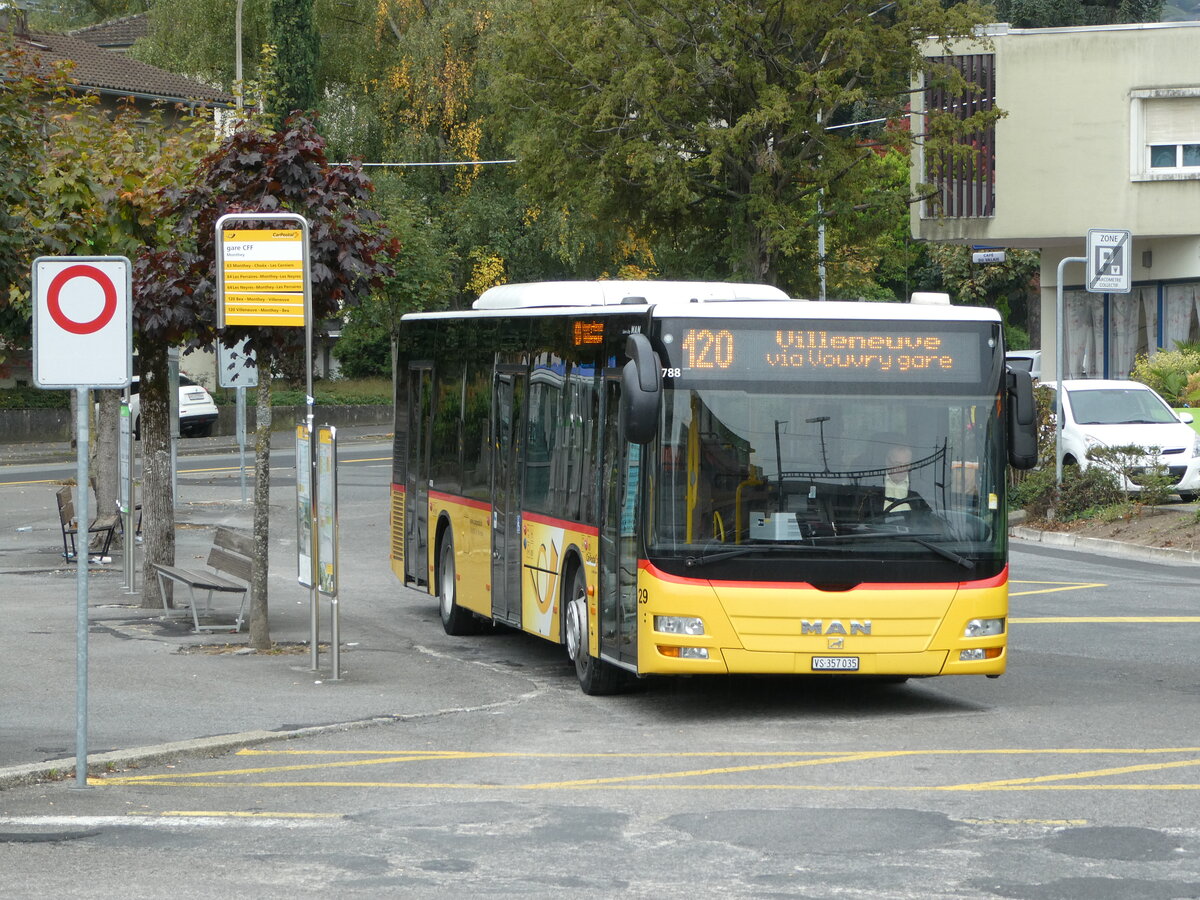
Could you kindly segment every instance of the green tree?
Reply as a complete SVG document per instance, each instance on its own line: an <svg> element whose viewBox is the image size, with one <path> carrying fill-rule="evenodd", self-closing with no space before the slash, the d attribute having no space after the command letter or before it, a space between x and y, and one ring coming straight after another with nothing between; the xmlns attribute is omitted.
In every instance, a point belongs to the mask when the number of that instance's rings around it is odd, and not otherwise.
<svg viewBox="0 0 1200 900"><path fill-rule="evenodd" d="M946 290L958 304L994 307L1000 311L1004 322L1007 344L1010 348L1023 349L1028 346L1030 305L1038 302L1037 284L1040 272L1040 255L1038 251L1010 248L1006 250L1004 263L974 264L970 247L947 244L935 244L927 247L928 256L926 269L920 276L922 289Z"/></svg>
<svg viewBox="0 0 1200 900"><path fill-rule="evenodd" d="M1016 27L1027 28L1098 25L1160 21L1164 6L1164 0L995 0L997 20L1007 22Z"/></svg>
<svg viewBox="0 0 1200 900"><path fill-rule="evenodd" d="M41 136L49 131L50 101L65 90L62 71L43 74L37 71L28 55L6 35L0 35L0 71L5 73L4 89L0 91L0 152L5 163L0 169L0 360L4 359L4 343L27 348L30 334L29 278L32 260L37 254L39 235L28 212L39 203L37 181L46 159L46 143Z"/></svg>
<svg viewBox="0 0 1200 900"><path fill-rule="evenodd" d="M584 9L569 0L549 0L540 4L506 3L504 21L491 27L489 72L495 108L511 128L511 142L533 196L547 206L565 203L595 229L684 235L696 252L714 259L726 275L776 283L795 293L814 293L816 230L822 218L850 232L848 219L872 204L881 175L871 164L877 150L864 146L865 138L903 148L910 140L907 130L828 129L830 125L854 124L856 114L868 109L874 118L898 120L907 104L910 74L926 64L922 52L927 36L960 37L990 18L990 10L973 2L944 6L931 0L903 0L890 4L816 0L769 0L756 4L697 5L687 0L602 0ZM961 88L953 73L940 70L938 77ZM943 140L948 132L940 127L931 141ZM892 228L887 216L881 216L877 227Z"/></svg>
<svg viewBox="0 0 1200 900"><path fill-rule="evenodd" d="M270 111L274 116L281 131L285 128L287 118L294 112L306 112L314 109L317 97L316 74L319 51L319 38L313 22L313 0L271 0L270 32L271 42L277 53L274 73L276 82Z"/></svg>
<svg viewBox="0 0 1200 900"><path fill-rule="evenodd" d="M122 17L146 12L153 4L153 0L59 0L53 3L41 3L30 10L30 23L33 28L60 32Z"/></svg>

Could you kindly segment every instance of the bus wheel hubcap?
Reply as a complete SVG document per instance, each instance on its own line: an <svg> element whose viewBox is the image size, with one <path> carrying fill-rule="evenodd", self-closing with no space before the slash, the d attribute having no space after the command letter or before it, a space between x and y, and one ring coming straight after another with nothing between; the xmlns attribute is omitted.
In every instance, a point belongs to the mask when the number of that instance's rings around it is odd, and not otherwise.
<svg viewBox="0 0 1200 900"><path fill-rule="evenodd" d="M583 644L583 630L582 626L584 601L580 598L569 602L567 609L567 633L566 637L568 654L572 661L578 660Z"/></svg>

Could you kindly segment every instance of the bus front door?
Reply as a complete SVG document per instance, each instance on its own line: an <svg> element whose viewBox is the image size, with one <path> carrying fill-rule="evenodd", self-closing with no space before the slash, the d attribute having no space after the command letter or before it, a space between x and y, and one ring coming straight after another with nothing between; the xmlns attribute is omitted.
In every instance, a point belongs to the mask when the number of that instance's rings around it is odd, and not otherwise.
<svg viewBox="0 0 1200 900"><path fill-rule="evenodd" d="M492 499L492 614L494 619L519 628L521 624L521 589L522 559L520 506L525 388L525 366L497 365L493 395L495 405L492 420L496 429L492 443Z"/></svg>
<svg viewBox="0 0 1200 900"><path fill-rule="evenodd" d="M408 583L426 584L428 576L428 540L429 432L432 419L433 371L428 365L414 366L409 369L407 404L408 408L407 463L404 524L405 564L405 578Z"/></svg>
<svg viewBox="0 0 1200 900"><path fill-rule="evenodd" d="M624 663L636 671L637 664L637 613L636 600L639 535L639 507L642 446L626 442L618 427L620 389L617 381L611 379L607 384L603 469L603 488L604 506L601 525L600 558L599 650L602 657Z"/></svg>

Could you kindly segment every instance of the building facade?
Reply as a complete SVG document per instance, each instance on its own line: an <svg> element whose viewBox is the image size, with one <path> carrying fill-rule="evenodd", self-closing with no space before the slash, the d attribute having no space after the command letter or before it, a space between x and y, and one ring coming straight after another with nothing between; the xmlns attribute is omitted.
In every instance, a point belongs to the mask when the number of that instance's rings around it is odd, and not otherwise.
<svg viewBox="0 0 1200 900"><path fill-rule="evenodd" d="M973 159L935 159L918 149L913 158L912 186L930 197L912 209L912 233L916 238L992 248L1033 248L1041 250L1041 344L1045 378L1055 377L1057 272L1061 259L1084 256L1088 229L1126 230L1132 232L1132 291L1127 294L1094 294L1084 290L1085 266L1069 262L1064 268L1065 369L1068 377L1127 377L1137 355L1200 338L1200 22L1018 30L1002 24L989 27L977 43L957 45L946 58L980 88L969 96L952 98L931 90L915 94L913 131L923 134L928 110L941 109L964 117L993 103L1006 113L991 131L973 136Z"/></svg>

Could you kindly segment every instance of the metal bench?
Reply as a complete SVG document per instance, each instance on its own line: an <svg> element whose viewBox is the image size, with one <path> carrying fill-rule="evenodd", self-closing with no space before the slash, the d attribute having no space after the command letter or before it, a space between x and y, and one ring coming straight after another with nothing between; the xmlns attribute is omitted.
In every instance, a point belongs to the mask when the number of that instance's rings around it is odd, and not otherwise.
<svg viewBox="0 0 1200 900"><path fill-rule="evenodd" d="M246 602L252 577L253 539L229 529L218 527L206 564L214 571L196 570L158 564L154 565L165 612L169 615L172 610L168 605L168 583L186 585L190 592L190 607L196 632L209 631L240 632L244 619ZM240 595L239 611L234 623L221 625L201 624L199 617L211 615L213 594ZM202 600L197 599L197 591L206 592Z"/></svg>
<svg viewBox="0 0 1200 900"><path fill-rule="evenodd" d="M79 524L75 513L72 489L67 485L57 491L56 495L64 548L63 556L67 559L74 559L77 553L76 536L79 532ZM98 515L87 528L88 542L93 534L101 534L105 536L103 546L98 555L102 558L108 555L118 523L116 514Z"/></svg>

